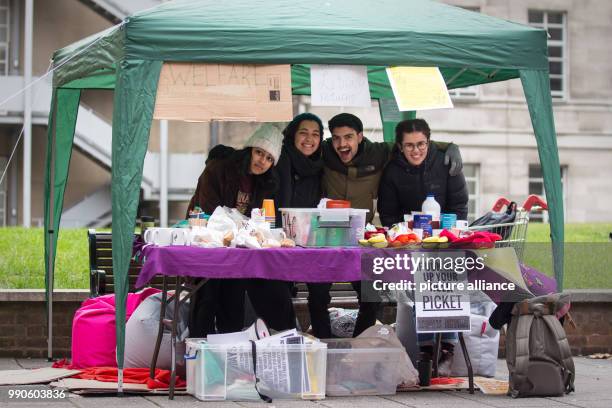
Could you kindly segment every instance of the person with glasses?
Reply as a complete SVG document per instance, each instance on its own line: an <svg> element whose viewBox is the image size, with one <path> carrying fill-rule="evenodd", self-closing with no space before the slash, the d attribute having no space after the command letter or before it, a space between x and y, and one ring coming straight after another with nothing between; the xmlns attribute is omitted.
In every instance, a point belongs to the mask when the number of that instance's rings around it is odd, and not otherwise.
<svg viewBox="0 0 612 408"><path fill-rule="evenodd" d="M371 223L375 215L374 205L379 189L379 183L385 166L393 157L393 145L385 142L373 142L363 135L363 122L356 116L349 113L340 113L329 120L328 127L332 137L322 141L324 166L322 184L324 196L332 199L349 200L352 208L369 209L366 220ZM354 338L375 323L381 301L367 285L362 289L361 281L350 282L358 295L359 311L353 334ZM462 165L461 157L458 147L453 144L431 141L432 145L436 145L444 163L445 159L449 164L445 171L455 174L461 171ZM318 287L316 304L329 304L329 284L326 289L323 284ZM313 296L312 291L309 296Z"/></svg>
<svg viewBox="0 0 612 408"><path fill-rule="evenodd" d="M430 139L431 131L426 121L422 119L401 121L395 128L396 142L392 159L383 172L379 187L377 207L382 225L389 227L404 220L404 215L416 211L421 211L422 204L428 194L434 194L436 200L440 205L442 213L452 213L457 215L457 219L466 220L468 211L468 190L465 178L462 171L455 175L449 175L449 165L445 164L444 155ZM443 333L438 366L439 376L450 376L454 347L458 340L457 333ZM425 359L432 359L434 334L418 334L418 344Z"/></svg>
<svg viewBox="0 0 612 408"><path fill-rule="evenodd" d="M429 194L434 194L436 200L440 205L442 213L452 213L457 215L457 219L466 220L468 211L468 191L466 181L462 171L454 175L449 174L449 165L445 164L444 152L440 151L435 143L430 142L430 128L426 121L422 119L400 121L395 128L396 140L392 159L384 170L379 186L377 207L382 225L389 226L404 221L404 215L409 214L413 211L420 211L423 203Z"/></svg>

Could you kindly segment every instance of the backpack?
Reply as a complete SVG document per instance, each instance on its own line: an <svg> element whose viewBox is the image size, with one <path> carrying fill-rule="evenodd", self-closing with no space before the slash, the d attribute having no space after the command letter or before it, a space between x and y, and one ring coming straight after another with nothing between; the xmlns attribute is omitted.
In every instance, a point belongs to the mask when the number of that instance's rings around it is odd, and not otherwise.
<svg viewBox="0 0 612 408"><path fill-rule="evenodd" d="M558 315L566 312L569 307L569 294L552 294L525 300L515 304L512 310L512 318L506 333L506 357L509 373L509 389L508 394L514 398L533 396L560 396L574 391L575 369L569 345L565 332L558 319Z"/></svg>

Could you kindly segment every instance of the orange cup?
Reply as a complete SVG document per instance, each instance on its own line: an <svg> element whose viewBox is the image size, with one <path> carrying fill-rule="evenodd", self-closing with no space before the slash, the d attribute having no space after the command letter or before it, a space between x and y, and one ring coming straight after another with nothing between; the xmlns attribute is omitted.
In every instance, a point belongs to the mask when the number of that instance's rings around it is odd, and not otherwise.
<svg viewBox="0 0 612 408"><path fill-rule="evenodd" d="M275 209L274 200L272 199L264 199L262 208L265 217L275 217Z"/></svg>

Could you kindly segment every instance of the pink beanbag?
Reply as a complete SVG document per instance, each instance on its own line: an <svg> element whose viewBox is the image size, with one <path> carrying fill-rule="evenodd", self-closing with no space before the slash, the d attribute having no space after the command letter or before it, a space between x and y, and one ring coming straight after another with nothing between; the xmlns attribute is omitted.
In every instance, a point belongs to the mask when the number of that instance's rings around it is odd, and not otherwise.
<svg viewBox="0 0 612 408"><path fill-rule="evenodd" d="M82 305L76 312L73 320L72 333L72 368L82 368L106 366L111 367L117 367L116 358L115 308L115 295L111 294L85 300ZM143 300L160 291L154 288L147 288L137 293L128 293L126 309L126 322L137 307Z"/></svg>

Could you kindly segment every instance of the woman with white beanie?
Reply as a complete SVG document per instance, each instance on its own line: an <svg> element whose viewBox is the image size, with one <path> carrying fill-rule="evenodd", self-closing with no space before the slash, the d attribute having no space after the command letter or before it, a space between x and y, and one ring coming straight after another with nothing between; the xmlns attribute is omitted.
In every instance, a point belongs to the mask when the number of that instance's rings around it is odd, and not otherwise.
<svg viewBox="0 0 612 408"><path fill-rule="evenodd" d="M274 198L278 187L278 176L274 167L277 163L281 152L283 135L277 124L265 123L258 128L245 144L243 149L237 151L219 146L211 151L204 170L198 181L196 190L189 204L188 211L198 206L206 213L211 214L218 205L236 208L242 213L249 216L253 208L262 208L263 199ZM203 337L210 333L224 333L242 330L244 321L244 294L247 289L250 298L256 311L270 327L276 330L282 330L295 327L295 318L288 285L284 282L252 279L211 279L197 292L190 321L190 337Z"/></svg>

